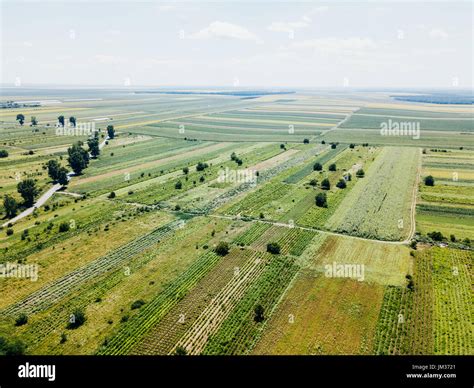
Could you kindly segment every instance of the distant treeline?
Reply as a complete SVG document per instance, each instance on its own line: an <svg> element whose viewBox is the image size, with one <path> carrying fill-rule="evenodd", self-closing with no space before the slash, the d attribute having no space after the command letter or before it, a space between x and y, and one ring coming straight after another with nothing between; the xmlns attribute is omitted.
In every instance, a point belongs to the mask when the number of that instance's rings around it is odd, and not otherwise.
<svg viewBox="0 0 474 388"><path fill-rule="evenodd" d="M390 96L396 100L412 102L428 103L439 104L472 104L474 101L473 95L444 94L429 94L425 95L420 95L394 96Z"/></svg>
<svg viewBox="0 0 474 388"><path fill-rule="evenodd" d="M266 95L272 95L291 94L296 92L294 91L211 91L167 91L154 90L150 91L136 91L135 94L167 94L176 95L180 94L185 95L195 95L193 94L202 95L222 95L235 96L248 97L252 96L256 97Z"/></svg>

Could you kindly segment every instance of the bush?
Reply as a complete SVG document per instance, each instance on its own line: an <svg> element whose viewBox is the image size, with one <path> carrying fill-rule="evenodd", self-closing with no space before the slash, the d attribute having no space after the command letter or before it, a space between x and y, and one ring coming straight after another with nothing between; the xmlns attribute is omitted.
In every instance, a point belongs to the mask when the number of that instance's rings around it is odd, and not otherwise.
<svg viewBox="0 0 474 388"><path fill-rule="evenodd" d="M336 185L336 187L339 187L337 188L343 189L347 187L347 185L345 179L340 179Z"/></svg>
<svg viewBox="0 0 474 388"><path fill-rule="evenodd" d="M8 338L0 337L0 356L7 356L22 355L25 353L26 347L21 341L17 340L13 340Z"/></svg>
<svg viewBox="0 0 474 388"><path fill-rule="evenodd" d="M264 319L264 309L262 305L259 304L255 307L254 312L254 321L258 323L262 322Z"/></svg>
<svg viewBox="0 0 474 388"><path fill-rule="evenodd" d="M440 241L444 240L444 237L442 233L438 231L434 231L430 233L427 233L428 237L435 241Z"/></svg>
<svg viewBox="0 0 474 388"><path fill-rule="evenodd" d="M359 178L361 178L365 176L365 173L363 169L359 169L356 173L356 176Z"/></svg>
<svg viewBox="0 0 474 388"><path fill-rule="evenodd" d="M132 303L131 308L132 310L141 308L145 303L144 301L140 299L141 300L137 300Z"/></svg>
<svg viewBox="0 0 474 388"><path fill-rule="evenodd" d="M6 232L7 236L9 236L13 235L14 232L12 228L7 228Z"/></svg>
<svg viewBox="0 0 474 388"><path fill-rule="evenodd" d="M313 170L316 171L321 171L322 169L322 165L320 163L316 162L313 167Z"/></svg>
<svg viewBox="0 0 474 388"><path fill-rule="evenodd" d="M430 176L425 177L424 182L426 186L434 186L435 181L433 177L434 176L428 175Z"/></svg>
<svg viewBox="0 0 474 388"><path fill-rule="evenodd" d="M330 170L328 171L336 171L336 164L334 163L330 165L328 169Z"/></svg>
<svg viewBox="0 0 474 388"><path fill-rule="evenodd" d="M70 226L68 222L65 221L63 222L59 225L59 232L64 233L62 232L66 232L70 230Z"/></svg>
<svg viewBox="0 0 474 388"><path fill-rule="evenodd" d="M209 167L207 163L199 162L196 167L196 170L199 171L203 171L205 169Z"/></svg>
<svg viewBox="0 0 474 388"><path fill-rule="evenodd" d="M175 351L175 355L182 356L188 355L187 354L187 352L185 348L181 346L178 346Z"/></svg>
<svg viewBox="0 0 474 388"><path fill-rule="evenodd" d="M315 200L316 206L321 207L327 207L327 198L326 193L318 193L318 194L315 198Z"/></svg>
<svg viewBox="0 0 474 388"><path fill-rule="evenodd" d="M268 252L272 254L280 254L281 249L278 243L272 242L267 244L267 252Z"/></svg>
<svg viewBox="0 0 474 388"><path fill-rule="evenodd" d="M76 309L70 317L67 327L67 329L76 329L82 325L83 325L86 320L86 319L85 315L83 311L79 309Z"/></svg>
<svg viewBox="0 0 474 388"><path fill-rule="evenodd" d="M329 190L330 188L330 183L329 179L325 178L321 183L321 188L325 190Z"/></svg>
<svg viewBox="0 0 474 388"><path fill-rule="evenodd" d="M16 318L15 322L15 326L20 326L24 325L28 322L28 318L26 314L22 313Z"/></svg>
<svg viewBox="0 0 474 388"><path fill-rule="evenodd" d="M314 187L317 186L318 181L316 179L312 179L309 183L309 185Z"/></svg>
<svg viewBox="0 0 474 388"><path fill-rule="evenodd" d="M182 189L182 183L181 181L177 181L175 184L174 188L178 190Z"/></svg>
<svg viewBox="0 0 474 388"><path fill-rule="evenodd" d="M115 192L111 192L108 196L109 199L112 199L116 197L116 196Z"/></svg>
<svg viewBox="0 0 474 388"><path fill-rule="evenodd" d="M230 250L229 244L226 242L222 241L220 242L219 242L215 249L216 254L221 255L219 256L224 256L228 254Z"/></svg>

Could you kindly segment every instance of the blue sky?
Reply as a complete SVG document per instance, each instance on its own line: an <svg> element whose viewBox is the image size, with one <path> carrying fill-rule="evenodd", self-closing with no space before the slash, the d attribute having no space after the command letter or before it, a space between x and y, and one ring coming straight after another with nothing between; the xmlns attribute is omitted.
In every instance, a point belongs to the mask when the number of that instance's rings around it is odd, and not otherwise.
<svg viewBox="0 0 474 388"><path fill-rule="evenodd" d="M93 2L40 1L36 2L2 1L2 83L90 85L210 86L323 87L414 87L470 88L472 83L472 6L470 2L422 2L418 3L362 2L289 2L275 1L247 2L210 2L192 1L168 3L162 2Z"/></svg>

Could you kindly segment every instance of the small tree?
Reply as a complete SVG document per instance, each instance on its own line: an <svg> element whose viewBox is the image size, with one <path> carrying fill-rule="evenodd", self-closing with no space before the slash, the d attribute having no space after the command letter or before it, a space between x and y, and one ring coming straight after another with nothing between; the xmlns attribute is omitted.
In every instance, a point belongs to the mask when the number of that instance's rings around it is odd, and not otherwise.
<svg viewBox="0 0 474 388"><path fill-rule="evenodd" d="M22 114L17 114L16 119L22 127L22 124L23 126L25 120L25 116Z"/></svg>
<svg viewBox="0 0 474 388"><path fill-rule="evenodd" d="M89 138L87 141L87 142L89 149L89 153L91 154L92 158L97 158L97 157L100 153L99 140L97 136L94 136L93 138ZM97 131L96 134L97 135Z"/></svg>
<svg viewBox="0 0 474 388"><path fill-rule="evenodd" d="M219 242L215 249L216 254L221 255L219 256L224 256L228 254L230 250L229 244L226 242L222 241L220 242Z"/></svg>
<svg viewBox="0 0 474 388"><path fill-rule="evenodd" d="M68 176L68 170L64 167L60 167L59 172L58 170L57 182L63 186L65 186L67 185L69 181Z"/></svg>
<svg viewBox="0 0 474 388"><path fill-rule="evenodd" d="M62 233L66 232L70 230L70 226L68 222L66 221L64 221L60 223L59 228L59 232Z"/></svg>
<svg viewBox="0 0 474 388"><path fill-rule="evenodd" d="M58 118L58 122L60 126L64 127L65 125L65 119L63 115L60 115Z"/></svg>
<svg viewBox="0 0 474 388"><path fill-rule="evenodd" d="M2 149L1 151L0 149L0 158L5 158L9 156L9 154L7 150Z"/></svg>
<svg viewBox="0 0 474 388"><path fill-rule="evenodd" d="M181 346L178 346L175 351L175 355L182 356L188 355L187 354L187 352L185 348Z"/></svg>
<svg viewBox="0 0 474 388"><path fill-rule="evenodd" d="M309 139L305 138L303 141L304 144L309 144Z"/></svg>
<svg viewBox="0 0 474 388"><path fill-rule="evenodd" d="M426 186L434 186L435 182L434 177L430 175L425 177L424 182Z"/></svg>
<svg viewBox="0 0 474 388"><path fill-rule="evenodd" d="M363 169L358 169L356 173L356 176L359 178L363 178L365 175L365 173Z"/></svg>
<svg viewBox="0 0 474 388"><path fill-rule="evenodd" d="M339 187L337 188L343 189L347 187L345 179L340 179L336 185L336 187Z"/></svg>
<svg viewBox="0 0 474 388"><path fill-rule="evenodd" d="M68 148L68 156L69 154L68 160L69 164L75 173L75 174L80 175L84 169L88 166L89 162L89 155L87 151L82 148L82 143L78 142L78 143L73 144L71 148Z"/></svg>
<svg viewBox="0 0 474 388"><path fill-rule="evenodd" d="M321 171L322 169L322 165L318 162L316 162L313 167L313 170L316 171Z"/></svg>
<svg viewBox="0 0 474 388"><path fill-rule="evenodd" d="M28 316L26 314L22 313L16 318L15 322L15 326L20 326L25 325L28 321Z"/></svg>
<svg viewBox="0 0 474 388"><path fill-rule="evenodd" d="M316 206L321 207L327 208L327 198L326 193L321 192L323 193L318 193L315 199Z"/></svg>
<svg viewBox="0 0 474 388"><path fill-rule="evenodd" d="M53 159L47 162L46 165L48 172L49 177L54 181L58 181L59 171L61 167L58 161Z"/></svg>
<svg viewBox="0 0 474 388"><path fill-rule="evenodd" d="M280 254L281 249L278 243L274 242L272 242L267 244L267 252L271 253L272 254Z"/></svg>
<svg viewBox="0 0 474 388"><path fill-rule="evenodd" d="M112 199L116 197L116 193L112 191L108 196L109 199Z"/></svg>
<svg viewBox="0 0 474 388"><path fill-rule="evenodd" d="M39 190L37 189L35 181L32 179L26 179L26 180L19 182L17 186L17 190L20 194L24 200L25 204L25 205L29 207L33 205L35 197L39 194Z"/></svg>
<svg viewBox="0 0 474 388"><path fill-rule="evenodd" d="M177 181L175 184L174 188L178 190L182 189L182 183L181 181Z"/></svg>
<svg viewBox="0 0 474 388"><path fill-rule="evenodd" d="M6 214L7 218L11 218L15 216L18 208L18 204L16 200L11 196L7 194L4 197L3 204Z"/></svg>
<svg viewBox="0 0 474 388"><path fill-rule="evenodd" d="M315 179L311 179L309 183L309 185L314 187L317 186L318 181Z"/></svg>
<svg viewBox="0 0 474 388"><path fill-rule="evenodd" d="M31 126L37 126L38 122L36 116L31 116Z"/></svg>
<svg viewBox="0 0 474 388"><path fill-rule="evenodd" d="M321 183L321 188L325 190L329 190L330 188L330 183L329 179L325 178Z"/></svg>
<svg viewBox="0 0 474 388"><path fill-rule="evenodd" d="M189 168L188 167L184 167L183 170L182 170L185 175L187 175L189 172Z"/></svg>
<svg viewBox="0 0 474 388"><path fill-rule="evenodd" d="M69 316L69 321L67 325L67 329L76 329L82 325L86 321L86 317L84 313L81 309L77 309Z"/></svg>
<svg viewBox="0 0 474 388"><path fill-rule="evenodd" d="M114 126L112 125L108 125L107 128L107 133L109 138L112 139L115 137L115 133Z"/></svg>
<svg viewBox="0 0 474 388"><path fill-rule="evenodd" d="M263 322L264 318L264 309L262 305L260 304L259 304L255 306L254 311L254 321L258 323Z"/></svg>
<svg viewBox="0 0 474 388"><path fill-rule="evenodd" d="M76 118L73 116L72 115L69 119L69 123L74 127L76 127Z"/></svg>
<svg viewBox="0 0 474 388"><path fill-rule="evenodd" d="M333 163L329 166L328 170L329 168L329 171L336 171L337 167L336 169L336 165L337 164Z"/></svg>
<svg viewBox="0 0 474 388"><path fill-rule="evenodd" d="M197 172L198 171L202 171L207 168L209 167L207 163L199 162L198 163L196 167Z"/></svg>
<svg viewBox="0 0 474 388"><path fill-rule="evenodd" d="M337 144L336 143L332 143L331 146L332 149L336 149L337 148Z"/></svg>
<svg viewBox="0 0 474 388"><path fill-rule="evenodd" d="M450 237L450 241L452 242L456 242L456 238L454 234L451 234Z"/></svg>
<svg viewBox="0 0 474 388"><path fill-rule="evenodd" d="M350 149L354 149L355 148L355 144L353 143L352 142L349 146Z"/></svg>

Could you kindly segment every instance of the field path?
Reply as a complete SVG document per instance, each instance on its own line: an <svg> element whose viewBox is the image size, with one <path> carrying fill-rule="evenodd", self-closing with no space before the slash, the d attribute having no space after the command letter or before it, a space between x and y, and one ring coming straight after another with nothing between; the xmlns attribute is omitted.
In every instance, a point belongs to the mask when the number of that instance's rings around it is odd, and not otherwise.
<svg viewBox="0 0 474 388"><path fill-rule="evenodd" d="M419 158L418 162L416 179L413 190L412 197L412 201L410 215L411 224L409 233L406 239L402 242L407 244L412 240L414 235L416 231L416 209L418 189L420 181L422 165L421 162L421 151L419 148Z"/></svg>
<svg viewBox="0 0 474 388"><path fill-rule="evenodd" d="M22 212L18 215L4 223L1 227L5 227L9 224L12 224L22 219L27 216L32 214L36 209L42 206L59 190L64 186L58 183L54 185L47 191L37 199L37 200L33 205ZM109 140L108 135L103 141L103 142L99 144L99 149L101 149L105 146L107 141ZM68 182L74 174L71 170L67 175L68 177Z"/></svg>

